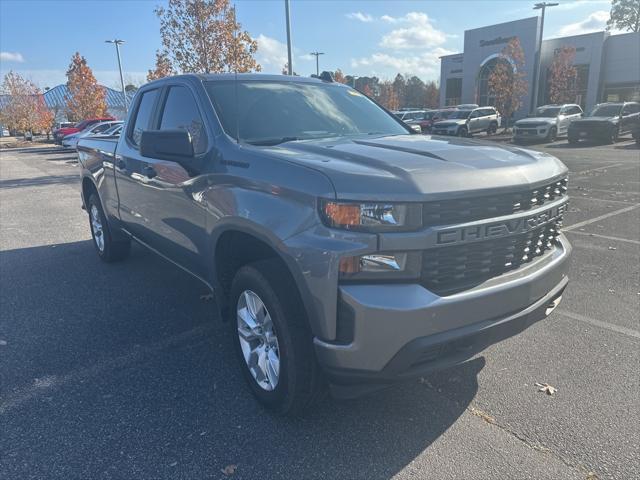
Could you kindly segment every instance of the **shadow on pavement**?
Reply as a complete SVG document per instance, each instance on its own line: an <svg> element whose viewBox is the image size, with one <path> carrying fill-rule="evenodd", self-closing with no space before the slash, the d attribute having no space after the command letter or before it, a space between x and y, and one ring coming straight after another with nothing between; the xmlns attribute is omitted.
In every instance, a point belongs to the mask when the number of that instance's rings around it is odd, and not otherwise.
<svg viewBox="0 0 640 480"><path fill-rule="evenodd" d="M0 367L0 453L6 478L224 478L220 470L231 463L239 467L232 478L390 478L417 457L461 416L477 392L477 374L485 366L482 357L437 375L449 376L466 387L444 395L415 381L352 402L336 402L328 397L303 418L280 418L267 413L252 398L241 377L230 340L230 327L213 317L213 305L199 298L207 289L186 274L140 248L134 248L131 257L123 263L107 265L98 260L91 241L1 251L0 337L8 343L2 347Z"/></svg>
<svg viewBox="0 0 640 480"><path fill-rule="evenodd" d="M0 188L5 189L19 188L54 185L67 184L80 184L80 178L78 174L74 174L72 175L62 175L46 176L14 179L0 180Z"/></svg>

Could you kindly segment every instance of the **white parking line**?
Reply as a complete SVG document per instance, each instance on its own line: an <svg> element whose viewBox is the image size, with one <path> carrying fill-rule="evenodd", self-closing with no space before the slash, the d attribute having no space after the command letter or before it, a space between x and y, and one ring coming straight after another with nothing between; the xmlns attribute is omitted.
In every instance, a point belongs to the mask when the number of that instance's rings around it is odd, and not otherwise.
<svg viewBox="0 0 640 480"><path fill-rule="evenodd" d="M589 317L564 310L555 310L560 315L578 321L619 333L635 338L640 339L640 331L621 326L595 319Z"/></svg>
<svg viewBox="0 0 640 480"><path fill-rule="evenodd" d="M613 167L626 165L626 163L616 163L608 165L582 171L573 173L570 172L569 176L578 176L583 175L587 173L603 170L605 170L608 168L613 168Z"/></svg>
<svg viewBox="0 0 640 480"><path fill-rule="evenodd" d="M580 222L573 224L562 229L565 232L567 232L575 229L607 218L630 211L640 207L640 204L636 204L630 206L601 215L597 217Z"/></svg>
<svg viewBox="0 0 640 480"><path fill-rule="evenodd" d="M636 240L622 238L616 237L597 234L593 233L577 231L569 231L568 233L580 235L584 236L595 237L609 240L613 241L624 242L633 244L640 245L640 241Z"/></svg>

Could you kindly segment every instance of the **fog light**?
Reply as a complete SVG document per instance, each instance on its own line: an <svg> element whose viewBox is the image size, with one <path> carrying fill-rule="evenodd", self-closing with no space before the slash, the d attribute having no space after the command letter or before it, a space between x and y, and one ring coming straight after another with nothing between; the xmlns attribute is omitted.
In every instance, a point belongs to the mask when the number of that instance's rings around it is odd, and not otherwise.
<svg viewBox="0 0 640 480"><path fill-rule="evenodd" d="M377 253L352 257L344 257L340 259L339 268L340 278L344 280L351 280L418 279L421 265L421 252L399 252L397 253Z"/></svg>

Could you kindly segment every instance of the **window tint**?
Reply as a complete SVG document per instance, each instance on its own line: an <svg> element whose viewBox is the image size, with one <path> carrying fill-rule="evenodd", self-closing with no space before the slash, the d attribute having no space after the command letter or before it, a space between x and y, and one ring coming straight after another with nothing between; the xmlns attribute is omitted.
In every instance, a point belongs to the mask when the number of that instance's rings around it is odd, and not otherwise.
<svg viewBox="0 0 640 480"><path fill-rule="evenodd" d="M157 90L151 90L143 93L138 103L133 129L131 132L130 140L136 145L138 145L143 131L148 129L150 120L153 110L154 103L157 96Z"/></svg>
<svg viewBox="0 0 640 480"><path fill-rule="evenodd" d="M182 129L188 131L191 136L195 154L202 154L206 149L207 139L203 121L194 98L188 88L181 86L170 87L164 107L162 117L160 129Z"/></svg>

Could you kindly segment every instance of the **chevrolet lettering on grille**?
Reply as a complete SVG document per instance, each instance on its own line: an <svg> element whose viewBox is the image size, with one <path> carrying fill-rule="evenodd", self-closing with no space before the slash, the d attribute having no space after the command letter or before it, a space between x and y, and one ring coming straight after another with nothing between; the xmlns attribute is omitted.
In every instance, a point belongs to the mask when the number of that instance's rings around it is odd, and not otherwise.
<svg viewBox="0 0 640 480"><path fill-rule="evenodd" d="M437 232L436 245L451 245L484 240L525 233L536 228L551 222L559 220L565 212L569 202L565 202L548 209L534 214L491 223L442 230Z"/></svg>

